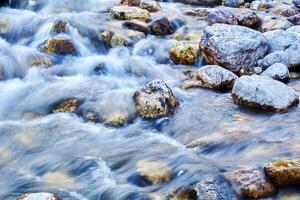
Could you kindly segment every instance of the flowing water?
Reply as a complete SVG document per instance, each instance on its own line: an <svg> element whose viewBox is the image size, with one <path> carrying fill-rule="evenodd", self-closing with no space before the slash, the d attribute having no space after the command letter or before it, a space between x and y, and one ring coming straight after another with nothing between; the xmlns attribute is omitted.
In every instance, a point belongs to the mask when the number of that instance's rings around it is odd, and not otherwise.
<svg viewBox="0 0 300 200"><path fill-rule="evenodd" d="M165 196L171 191L179 187L188 186L218 176L224 172L242 167L260 167L269 162L283 158L296 158L300 156L300 109L295 108L284 114L270 114L241 108L234 104L229 91L221 93L204 89L181 90L181 85L184 78L182 72L187 66L175 66L168 62L168 49L175 41L169 39L150 36L139 41L132 47L121 47L107 50L96 37L100 30L108 29L119 22L110 22L110 15L103 11L117 1L106 0L39 0L14 8L4 7L0 8L0 59L1 75L4 80L0 82L0 199L11 200L25 192L44 191L59 193L69 199L90 200L146 199L150 196ZM181 103L180 108L171 116L156 120L144 120L135 116L135 108L132 96L136 90L155 78L159 78L167 83ZM71 97L83 98L86 104L93 104L100 112L126 112L132 120L125 127L113 128L101 123L86 122L75 114L66 113L48 114L53 103ZM42 56L37 47L51 36L50 32L53 22L58 19L69 22L67 32L60 35L73 40L78 51L78 55L65 57L53 56L55 63L52 68L30 67L27 60L31 56ZM167 162L172 169L172 180L166 183L152 186L142 185L136 178L136 162L142 159L157 159ZM164 14L174 18L186 18L190 29L201 31L201 23L182 15L182 5L167 2L162 4ZM279 199L287 199L297 193L297 189L282 191L274 198ZM300 81L294 80L288 84L300 92ZM96 69L101 64L105 72L101 73Z"/></svg>

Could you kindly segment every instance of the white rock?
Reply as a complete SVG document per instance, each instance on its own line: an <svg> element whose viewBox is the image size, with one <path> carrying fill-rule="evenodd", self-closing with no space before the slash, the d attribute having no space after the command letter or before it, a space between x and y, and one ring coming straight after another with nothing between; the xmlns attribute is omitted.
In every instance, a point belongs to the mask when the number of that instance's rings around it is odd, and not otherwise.
<svg viewBox="0 0 300 200"><path fill-rule="evenodd" d="M283 64L279 63L275 63L268 68L260 75L265 76L284 82L288 82L289 78L289 70L287 66Z"/></svg>

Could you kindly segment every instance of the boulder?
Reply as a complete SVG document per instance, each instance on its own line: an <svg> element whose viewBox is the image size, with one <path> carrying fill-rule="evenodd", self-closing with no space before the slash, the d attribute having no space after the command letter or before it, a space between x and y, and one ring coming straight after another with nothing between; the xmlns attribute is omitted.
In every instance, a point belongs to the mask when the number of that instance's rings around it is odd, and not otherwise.
<svg viewBox="0 0 300 200"><path fill-rule="evenodd" d="M224 176L232 185L233 188L239 196L243 198L248 199L248 198L253 199L269 197L275 194L277 190L276 188L270 180L266 177L264 172L263 169L239 169L241 170L237 170L225 173Z"/></svg>
<svg viewBox="0 0 300 200"><path fill-rule="evenodd" d="M274 30L266 32L263 34L267 41L267 43L269 47L269 52L272 53L278 51L283 51L295 44L297 42L297 38L296 35L291 33L287 31L281 30Z"/></svg>
<svg viewBox="0 0 300 200"><path fill-rule="evenodd" d="M295 15L298 14L297 8L296 10L294 7L288 6L281 6L279 7L274 8L269 12L272 14L280 15L281 16L286 17L290 17Z"/></svg>
<svg viewBox="0 0 300 200"><path fill-rule="evenodd" d="M171 24L168 18L167 17L163 17L153 21L150 25L150 29L152 33L152 34L157 35L163 35L161 36L168 35L174 33L175 30Z"/></svg>
<svg viewBox="0 0 300 200"><path fill-rule="evenodd" d="M262 0L264 1L258 0L254 0L256 1L252 1L250 5L250 9L252 10L261 11L265 10L267 7L268 6L266 1Z"/></svg>
<svg viewBox="0 0 300 200"><path fill-rule="evenodd" d="M272 79L268 77L262 76L252 75L254 76L243 76L238 79L233 86L232 95L233 98L236 103L247 106L257 108L268 111L277 112L287 112L292 106L297 105L299 101L298 96L293 89L282 83L278 81Z"/></svg>
<svg viewBox="0 0 300 200"><path fill-rule="evenodd" d="M52 109L52 112L55 113L67 112L68 113L75 113L80 105L81 105L82 101L77 98L70 98L63 100L56 103L55 104Z"/></svg>
<svg viewBox="0 0 300 200"><path fill-rule="evenodd" d="M134 99L136 104L136 108L139 115L147 119L163 117L167 115L173 111L173 110L179 106L179 102L178 101L174 95L171 90L165 83L158 79L152 81L145 86L136 91L134 95Z"/></svg>
<svg viewBox="0 0 300 200"><path fill-rule="evenodd" d="M167 182L171 180L172 170L170 166L165 162L160 160L144 159L143 160L139 160L136 164L136 169L140 177L144 179L152 184L158 184Z"/></svg>
<svg viewBox="0 0 300 200"><path fill-rule="evenodd" d="M27 193L29 194L25 194L17 198L17 200L59 200L54 194L50 193Z"/></svg>
<svg viewBox="0 0 300 200"><path fill-rule="evenodd" d="M153 0L142 0L139 6L141 8L149 11L150 12L156 12L162 9L161 8L161 7L159 3Z"/></svg>
<svg viewBox="0 0 300 200"><path fill-rule="evenodd" d="M149 11L137 7L121 6L114 6L111 10L112 15L117 19L124 20L137 19L142 20L146 20L150 18L150 14Z"/></svg>
<svg viewBox="0 0 300 200"><path fill-rule="evenodd" d="M271 180L280 186L292 185L296 184L300 184L300 164L299 160L280 160L275 162L267 164L264 169L269 179Z"/></svg>
<svg viewBox="0 0 300 200"><path fill-rule="evenodd" d="M75 46L71 40L67 38L51 38L47 40L40 46L40 50L47 53L53 53L62 55L75 54L76 54L76 50Z"/></svg>
<svg viewBox="0 0 300 200"><path fill-rule="evenodd" d="M294 25L290 22L289 22L287 18L278 16L279 17L272 16L270 17L266 17L266 19L262 20L262 23L260 29L263 32L265 32L273 30L282 29L280 30L285 30L293 26Z"/></svg>
<svg viewBox="0 0 300 200"><path fill-rule="evenodd" d="M200 42L200 52L203 57L207 63L212 64L219 65L228 69L234 72L238 72L242 69L252 69L260 58L264 57L267 52L268 48L267 41L263 35L259 32L246 27L233 25L219 24L215 24L204 29L204 33L201 41Z"/></svg>
<svg viewBox="0 0 300 200"><path fill-rule="evenodd" d="M266 76L279 81L286 83L289 81L289 70L287 66L283 64L279 63L275 63L269 67L263 72L262 72L261 76Z"/></svg>
<svg viewBox="0 0 300 200"><path fill-rule="evenodd" d="M198 59L198 49L192 43L184 42L178 42L170 48L170 57L173 61L174 63L179 64L189 65L193 65L195 64L197 59Z"/></svg>
<svg viewBox="0 0 300 200"><path fill-rule="evenodd" d="M194 79L196 84L195 86L213 89L219 90L230 89L232 88L234 83L238 78L238 76L233 73L232 72L221 67L216 65L208 65L201 68L197 71L195 72L191 72L187 74L188 76L189 74L190 78Z"/></svg>

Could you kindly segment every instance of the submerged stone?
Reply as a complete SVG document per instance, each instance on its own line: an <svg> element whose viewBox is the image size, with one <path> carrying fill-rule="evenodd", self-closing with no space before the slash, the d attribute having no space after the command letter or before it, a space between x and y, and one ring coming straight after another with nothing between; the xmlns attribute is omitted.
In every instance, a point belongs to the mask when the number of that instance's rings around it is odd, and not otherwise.
<svg viewBox="0 0 300 200"><path fill-rule="evenodd" d="M170 166L169 168L169 165L163 161L159 160L143 159L145 160L141 160L136 163L136 169L140 176L144 178L152 184L158 184L170 181L171 179L172 170Z"/></svg>
<svg viewBox="0 0 300 200"><path fill-rule="evenodd" d="M247 106L257 108L268 111L277 112L287 112L289 108L293 107L299 103L298 95L296 93L292 88L284 84L279 81L274 80L268 77L262 76L252 75L254 76L243 76L238 79L233 86L232 95L233 98L236 103Z"/></svg>
<svg viewBox="0 0 300 200"><path fill-rule="evenodd" d="M299 160L280 160L275 162L267 164L264 169L265 169L267 176L273 181L280 186L292 185L296 184L300 184L300 164Z"/></svg>
<svg viewBox="0 0 300 200"><path fill-rule="evenodd" d="M136 91L134 97L138 114L144 118L149 119L157 118L165 116L172 112L173 112L173 110L179 106L179 102L178 101L171 90L165 83L158 79L152 81L145 86Z"/></svg>
<svg viewBox="0 0 300 200"><path fill-rule="evenodd" d="M67 22L60 20L55 21L53 24L53 28L52 26L51 32L52 34L56 34L65 33L67 29Z"/></svg>

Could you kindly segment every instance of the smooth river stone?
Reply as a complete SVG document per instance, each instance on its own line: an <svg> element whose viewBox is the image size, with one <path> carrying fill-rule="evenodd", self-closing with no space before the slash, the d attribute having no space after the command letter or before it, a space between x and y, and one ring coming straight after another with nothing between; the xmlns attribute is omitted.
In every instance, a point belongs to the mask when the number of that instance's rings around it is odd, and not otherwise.
<svg viewBox="0 0 300 200"><path fill-rule="evenodd" d="M232 95L233 98L236 103L247 106L257 108L268 111L277 112L287 112L289 108L299 103L298 95L296 93L292 88L279 81L277 81L268 77L255 75L253 76L243 76L238 79L233 86Z"/></svg>
<svg viewBox="0 0 300 200"><path fill-rule="evenodd" d="M289 81L289 70L287 66L283 64L279 63L275 63L265 70L261 75L262 76L266 76L272 78L272 79L280 81L286 83Z"/></svg>

